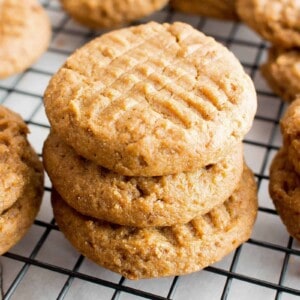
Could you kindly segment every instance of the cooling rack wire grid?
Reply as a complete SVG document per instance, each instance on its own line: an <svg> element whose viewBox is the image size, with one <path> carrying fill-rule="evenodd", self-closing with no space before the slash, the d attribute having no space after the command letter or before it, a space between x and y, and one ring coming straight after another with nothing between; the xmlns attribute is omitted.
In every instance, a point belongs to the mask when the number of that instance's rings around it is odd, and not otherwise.
<svg viewBox="0 0 300 300"><path fill-rule="evenodd" d="M214 37L231 49L240 60L248 73L254 81L258 95L258 109L252 129L244 141L246 161L255 173L258 184L259 206L258 218L251 239L220 262L200 272L185 276L149 280L131 281L98 266L81 256L64 238L55 224L50 203L51 183L46 177L43 204L34 224L24 239L16 246L0 258L3 268L3 287L4 299L116 299L120 300L135 299L214 299L265 299L300 300L300 244L289 236L274 209L268 193L269 167L271 161L281 144L279 121L286 106L269 89L259 73L259 65L265 60L267 45L243 24L230 22L224 22L172 12L168 7L163 10L139 22L145 22L151 19L160 22L183 21L189 23L205 33ZM25 72L9 79L0 81L0 103L21 114L28 124L30 131L29 139L38 153L41 154L42 145L49 131L49 124L45 115L42 99L43 93L50 78L74 50L102 32L92 32L76 24L61 10L58 1L52 0L41 1L52 21L53 37L50 47L37 63Z"/></svg>

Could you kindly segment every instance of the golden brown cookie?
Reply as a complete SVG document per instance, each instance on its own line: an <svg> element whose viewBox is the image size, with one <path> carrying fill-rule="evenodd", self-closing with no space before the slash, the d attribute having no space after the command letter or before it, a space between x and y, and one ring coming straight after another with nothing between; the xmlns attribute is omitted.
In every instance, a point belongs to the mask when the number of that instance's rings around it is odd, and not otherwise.
<svg viewBox="0 0 300 300"><path fill-rule="evenodd" d="M268 61L261 67L261 71L263 75L271 87L284 101L291 102L295 99L297 95L300 95L300 51L296 50L286 50L272 47L269 51Z"/></svg>
<svg viewBox="0 0 300 300"><path fill-rule="evenodd" d="M300 2L297 0L237 0L236 7L241 20L245 22L250 27L264 38L277 46L284 48L300 47Z"/></svg>
<svg viewBox="0 0 300 300"><path fill-rule="evenodd" d="M270 183L269 187L270 193L277 211L283 222L286 226L289 233L294 237L300 241L300 175L296 173L292 165L289 161L287 157L287 148L282 148L275 157L272 163L270 171Z"/></svg>
<svg viewBox="0 0 300 300"><path fill-rule="evenodd" d="M211 165L191 173L182 173L174 175L155 177L131 177L123 176L105 169L100 166L77 155L75 151L52 133L46 141L44 145L43 155L45 168L55 188L68 204L82 214L117 224L140 227L151 226L167 226L179 223L186 223L196 216L207 212L217 205L225 201L233 193L241 178L243 167L243 148L241 143L234 149L230 155L215 165Z"/></svg>
<svg viewBox="0 0 300 300"><path fill-rule="evenodd" d="M6 252L18 242L25 234L33 222L39 210L43 192L43 170L42 165L33 149L28 144L22 154L22 160L27 167L26 174L27 175L26 180L23 180L22 192L16 202L9 208L0 214L0 255Z"/></svg>
<svg viewBox="0 0 300 300"><path fill-rule="evenodd" d="M217 42L184 23L162 24L152 23L110 32L94 40L75 52L52 78L45 94L45 105L47 114L53 129L59 137L74 148L78 154L122 175L137 176L158 176L193 171L218 161L240 142L251 126L256 109L256 96L253 84L234 55Z"/></svg>
<svg viewBox="0 0 300 300"><path fill-rule="evenodd" d="M281 121L281 130L283 135L284 145L287 150L289 159L298 174L300 174L300 96L292 103L291 103Z"/></svg>
<svg viewBox="0 0 300 300"><path fill-rule="evenodd" d="M0 3L0 79L21 72L33 64L46 49L49 43L51 34L50 22L44 10L36 0L1 0Z"/></svg>
<svg viewBox="0 0 300 300"><path fill-rule="evenodd" d="M203 16L216 18L220 19L231 20L237 20L238 18L236 10L235 5L236 0L222 0L224 1L216 0L171 0L171 6L176 10L183 11L181 12L192 14L197 14Z"/></svg>
<svg viewBox="0 0 300 300"><path fill-rule="evenodd" d="M57 224L68 240L83 254L97 263L130 279L135 279L185 274L197 271L221 259L249 238L256 217L257 209L256 186L254 178L250 170L246 167L239 187L226 202L213 209L205 215L197 217L187 224L168 227L157 227L139 228L122 226L86 217L78 213L66 204L56 192L52 192L52 203Z"/></svg>
<svg viewBox="0 0 300 300"><path fill-rule="evenodd" d="M114 27L114 26L130 22L141 18L151 14L156 11L162 9L167 4L168 0L133 0L129 1L111 0L61 0L64 9L77 21L83 25L95 29L107 27Z"/></svg>
<svg viewBox="0 0 300 300"><path fill-rule="evenodd" d="M19 115L0 105L0 214L5 210L12 206L15 201L24 193L24 188L31 168L23 158L29 147L26 137L28 130L26 125Z"/></svg>

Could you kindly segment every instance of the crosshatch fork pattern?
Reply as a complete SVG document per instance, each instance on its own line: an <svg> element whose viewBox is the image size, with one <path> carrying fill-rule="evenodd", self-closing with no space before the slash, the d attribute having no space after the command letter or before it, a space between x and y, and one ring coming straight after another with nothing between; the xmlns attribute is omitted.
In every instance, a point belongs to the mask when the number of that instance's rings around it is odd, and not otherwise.
<svg viewBox="0 0 300 300"><path fill-rule="evenodd" d="M245 154L246 160L255 173L259 190L259 211L257 221L251 238L233 253L220 262L202 271L186 276L149 280L131 281L95 265L75 251L63 237L55 223L49 202L51 186L48 178L45 183L45 194L41 211L29 232L23 240L0 259L3 266L3 277L4 299L43 299L80 299L87 295L91 299L282 299L300 299L300 244L289 236L276 213L268 194L268 169L271 161L281 144L281 137L279 131L279 120L286 107L270 90L262 79L258 69L266 54L267 44L240 23L224 22L176 13L167 8L136 23L145 22L151 19L160 22L184 21L214 37L232 50L241 61L246 70L255 82L259 102L258 111L255 118L253 128L244 140ZM38 62L22 74L0 81L0 103L20 113L27 123L31 132L29 138L35 149L41 154L42 144L49 131L49 124L46 118L42 101L43 92L51 76L75 49L103 32L91 32L74 23L63 13L56 0L40 0L52 19L53 33L52 42L48 50Z"/></svg>

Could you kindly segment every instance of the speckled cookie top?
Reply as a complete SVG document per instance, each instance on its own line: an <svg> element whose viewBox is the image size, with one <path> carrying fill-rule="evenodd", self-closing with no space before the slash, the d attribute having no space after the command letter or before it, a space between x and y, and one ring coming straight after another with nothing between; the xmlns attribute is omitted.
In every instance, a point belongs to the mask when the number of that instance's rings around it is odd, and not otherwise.
<svg viewBox="0 0 300 300"><path fill-rule="evenodd" d="M123 176L105 169L100 166L77 155L75 151L51 133L44 145L43 154L45 168L55 188L67 203L82 214L119 224L141 227L148 226L168 226L178 223L186 223L199 214L206 213L215 206L225 201L232 193L238 185L243 169L243 148L240 143L231 153L217 164L208 166L191 173L180 173L175 175L151 177L133 177Z"/></svg>
<svg viewBox="0 0 300 300"><path fill-rule="evenodd" d="M253 175L249 169L245 168L239 187L225 203L216 207L206 214L197 217L187 224L164 227L157 227L139 228L122 226L82 216L66 204L56 192L51 195L55 218L60 229L76 248L86 256L99 264L128 278L135 279L185 274L197 271L219 260L249 238L257 212L256 184Z"/></svg>
<svg viewBox="0 0 300 300"><path fill-rule="evenodd" d="M256 109L256 96L253 84L234 55L220 44L184 23L160 24L152 22L147 24L111 32L96 39L75 52L52 79L45 93L45 105L47 114L54 131L81 155L109 169L124 175L137 176L156 176L195 170L208 164L217 162L235 145L240 142L251 126Z"/></svg>
<svg viewBox="0 0 300 300"><path fill-rule="evenodd" d="M128 1L112 0L61 0L64 9L77 21L82 24L91 28L96 28L111 27L132 21L148 15L160 9L167 4L168 0L132 0Z"/></svg>
<svg viewBox="0 0 300 300"><path fill-rule="evenodd" d="M24 70L38 58L47 47L50 39L50 22L43 8L38 3L36 0L0 0L0 74L0 79L4 78Z"/></svg>
<svg viewBox="0 0 300 300"><path fill-rule="evenodd" d="M242 20L266 39L280 47L288 48L299 47L300 45L300 4L299 0L237 0L237 10L239 15Z"/></svg>

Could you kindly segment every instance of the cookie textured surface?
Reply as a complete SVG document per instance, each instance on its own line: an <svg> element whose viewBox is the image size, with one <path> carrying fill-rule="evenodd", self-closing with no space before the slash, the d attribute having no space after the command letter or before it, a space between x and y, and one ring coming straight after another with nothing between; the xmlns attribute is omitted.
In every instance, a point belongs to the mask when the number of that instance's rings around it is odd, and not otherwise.
<svg viewBox="0 0 300 300"><path fill-rule="evenodd" d="M49 43L51 34L50 23L45 11L36 0L25 0L21 1L17 0L1 0L0 5L0 79L21 72L33 64L46 49Z"/></svg>
<svg viewBox="0 0 300 300"><path fill-rule="evenodd" d="M28 152L30 147L25 136L28 132L27 126L23 121L20 116L14 113L8 109L0 105L0 214L14 204L24 191L24 187L27 181L28 175L31 171L31 167L26 159L24 159Z"/></svg>
<svg viewBox="0 0 300 300"><path fill-rule="evenodd" d="M239 187L228 200L205 215L197 217L187 224L167 227L157 227L139 228L122 226L86 217L78 213L66 204L56 192L52 193L52 203L56 221L60 229L75 247L86 256L97 263L130 279L136 279L185 274L197 271L219 260L249 238L257 212L256 183L250 170L245 168Z"/></svg>
<svg viewBox="0 0 300 300"><path fill-rule="evenodd" d="M129 1L111 0L61 0L64 9L78 22L88 27L96 29L96 28L111 27L139 19L161 9L167 4L168 0L133 0Z"/></svg>
<svg viewBox="0 0 300 300"><path fill-rule="evenodd" d="M53 129L59 137L74 148L78 154L122 175L137 176L158 176L193 171L219 160L240 142L251 126L256 109L256 96L253 84L234 55L220 44L184 23L160 24L152 22L147 24L111 32L96 39L75 52L51 80L44 97L47 114Z"/></svg>
<svg viewBox="0 0 300 300"><path fill-rule="evenodd" d="M171 4L174 9L181 11L185 13L194 14L198 14L203 16L216 18L228 20L237 20L238 18L236 10L235 5L236 0L226 0L222 1L218 0L171 0Z"/></svg>
<svg viewBox="0 0 300 300"><path fill-rule="evenodd" d="M237 5L237 11L242 21L243 21L264 38L274 44L280 47L287 48L300 47L300 2L297 0L237 0L236 7Z"/></svg>
<svg viewBox="0 0 300 300"><path fill-rule="evenodd" d="M182 173L174 175L151 177L131 177L119 175L101 167L96 164L77 155L74 150L52 134L48 138L45 143L43 153L45 168L55 188L67 203L82 214L118 224L141 227L150 226L167 226L179 223L186 223L196 216L207 212L217 205L225 201L233 193L241 178L243 167L243 149L242 145L237 146L230 155L218 163L191 173Z"/></svg>
<svg viewBox="0 0 300 300"><path fill-rule="evenodd" d="M263 75L266 79L272 89L285 101L290 102L294 101L297 95L300 94L300 52L296 50L289 50L289 51L273 47L269 51L268 61L261 67L261 71Z"/></svg>
<svg viewBox="0 0 300 300"><path fill-rule="evenodd" d="M292 165L289 161L287 155L287 148L282 148L275 157L272 163L270 171L270 183L269 187L270 193L277 211L283 222L286 226L289 233L300 241L300 175L296 173Z"/></svg>
<svg viewBox="0 0 300 300"><path fill-rule="evenodd" d="M281 121L281 129L283 137L284 145L288 153L288 157L290 161L293 165L296 171L300 174L300 98L298 97L288 108Z"/></svg>
<svg viewBox="0 0 300 300"><path fill-rule="evenodd" d="M1 128L6 127L7 123L9 129L3 130L0 133L1 165L6 167L10 172L16 171L21 173L16 175L19 181L8 182L13 185L6 188L10 191L5 191L5 194L13 193L15 199L8 206L5 200L1 208L0 221L0 255L6 252L20 240L25 234L33 222L39 210L43 192L43 170L42 165L37 155L28 143L24 140L24 136L20 135L19 128L21 127L22 131L26 132L26 127L24 123L22 127L18 116L12 113L7 117L8 123L3 122L2 114L4 109L0 107L0 120ZM10 168L5 165L5 161L8 155L12 155L16 159L15 166ZM1 168L1 189L6 177ZM2 152L3 147L9 147L10 150ZM19 158L17 158L17 152L19 152ZM12 163L8 159L6 162ZM10 175L14 180L13 175ZM2 155L4 152L4 158Z"/></svg>

